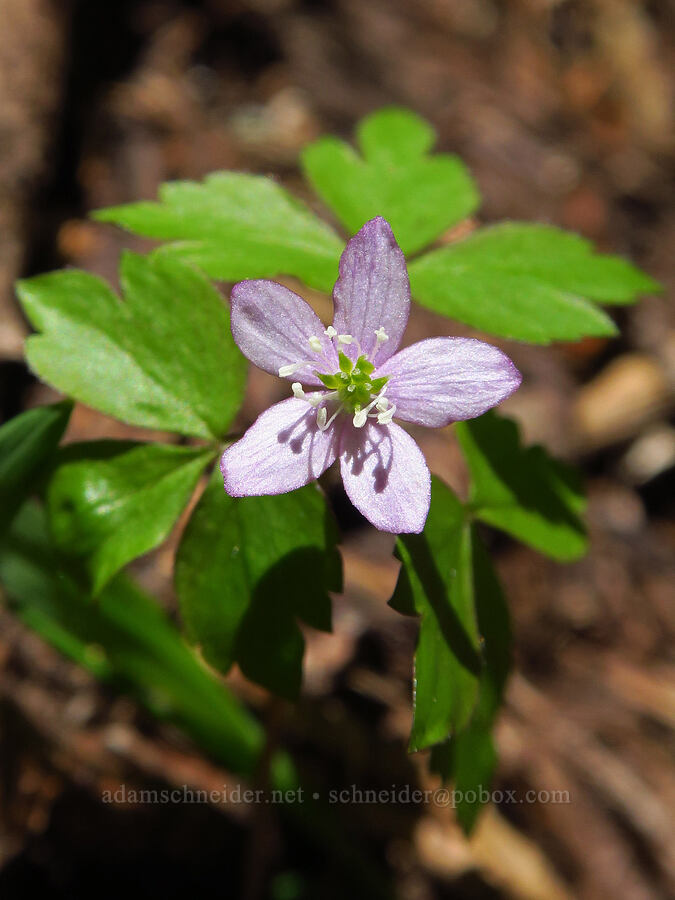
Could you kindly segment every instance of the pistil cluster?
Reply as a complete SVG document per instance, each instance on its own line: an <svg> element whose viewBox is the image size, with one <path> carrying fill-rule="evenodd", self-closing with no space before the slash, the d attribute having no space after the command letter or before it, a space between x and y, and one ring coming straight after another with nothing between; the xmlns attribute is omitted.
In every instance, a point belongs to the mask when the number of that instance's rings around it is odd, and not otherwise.
<svg viewBox="0 0 675 900"><path fill-rule="evenodd" d="M391 424L396 407L385 396L388 379L386 376L372 378L375 366L362 351L359 343L351 334L339 334L332 325L323 332L332 340L337 340L339 371L335 373L324 373L315 368L314 373L327 388L327 392L306 394L300 382L292 383L292 390L295 398L305 400L317 409L317 424L320 430L327 430L340 413L345 412L352 416L353 425L357 428L363 428L369 418L376 418L379 425ZM306 360L279 368L279 376L285 377L306 366L321 366L325 361L321 341L316 335L307 339L311 350L319 356L317 360ZM341 348L352 344L356 346L359 355L355 363ZM382 326L376 330L376 348L389 339Z"/></svg>

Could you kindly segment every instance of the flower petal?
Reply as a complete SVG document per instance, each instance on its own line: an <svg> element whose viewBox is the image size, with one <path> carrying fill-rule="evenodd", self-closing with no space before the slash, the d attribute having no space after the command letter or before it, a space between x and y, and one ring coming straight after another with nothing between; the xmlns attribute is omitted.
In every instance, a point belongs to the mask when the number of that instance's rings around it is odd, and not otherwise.
<svg viewBox="0 0 675 900"><path fill-rule="evenodd" d="M367 222L347 244L339 262L339 278L334 287L333 296L335 308L334 325L338 332L350 334L360 342L362 349L375 364L382 363L396 351L407 323L410 305L410 287L404 256L387 221L380 216ZM382 326L389 339L377 347L375 332ZM355 359L357 354L352 344L346 351Z"/></svg>
<svg viewBox="0 0 675 900"><path fill-rule="evenodd" d="M231 326L234 339L245 356L263 370L276 375L282 366L295 364L303 360L317 360L311 364L288 375L289 380L315 386L322 385L313 373L314 369L324 372L334 373L338 368L337 354L332 343L324 334L324 326L309 305L299 296L284 286L269 280L250 280L240 282L233 287L231 298ZM309 337L318 337L321 343L323 356L312 351L309 344Z"/></svg>
<svg viewBox="0 0 675 900"><path fill-rule="evenodd" d="M226 492L232 496L255 496L285 493L298 488L317 478L332 464L336 457L339 432L333 427L321 432L316 423L316 411L303 400L291 398L274 405L262 413L241 439L226 449L221 458L221 468Z"/></svg>
<svg viewBox="0 0 675 900"><path fill-rule="evenodd" d="M399 426L392 424L385 426L369 423L361 429L344 426L340 443L340 466L346 493L356 508L379 530L397 533L418 533L423 530L430 504L430 474L421 450L412 438Z"/></svg>
<svg viewBox="0 0 675 900"><path fill-rule="evenodd" d="M387 398L396 405L395 417L429 427L442 427L452 422L477 417L505 399L519 387L522 376L508 357L496 347L475 339L443 337L424 340L402 350L374 372L372 377L389 376L386 393Z"/></svg>

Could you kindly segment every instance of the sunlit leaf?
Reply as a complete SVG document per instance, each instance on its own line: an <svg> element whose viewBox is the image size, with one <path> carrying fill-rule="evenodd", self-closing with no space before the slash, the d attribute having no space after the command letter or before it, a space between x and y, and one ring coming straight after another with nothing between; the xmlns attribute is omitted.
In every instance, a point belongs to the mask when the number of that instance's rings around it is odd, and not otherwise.
<svg viewBox="0 0 675 900"><path fill-rule="evenodd" d="M206 464L213 455L212 450L159 444L139 444L111 441L71 445L63 451L60 463L48 487L48 503L52 532L58 547L70 555L83 557L95 594L128 562L156 547L167 537L187 503Z"/></svg>
<svg viewBox="0 0 675 900"><path fill-rule="evenodd" d="M427 122L406 109L390 108L378 111L360 122L357 128L357 137L362 156L344 142L332 137L322 138L305 148L301 157L304 170L313 186L351 234L355 233L367 220L381 215L388 220L404 253L413 253L428 245L447 229L471 214L478 207L479 197L476 187L465 166L458 157L446 154L428 155L435 141L434 131Z"/></svg>
<svg viewBox="0 0 675 900"><path fill-rule="evenodd" d="M161 186L159 202L139 202L98 211L94 215L98 220L119 225L137 234L172 242L162 253L198 264L211 277L230 281L287 274L296 276L315 288L330 290L337 276L337 265L342 242L331 228L270 178L233 172L219 172L208 176L203 183L184 181L168 183Z"/></svg>
<svg viewBox="0 0 675 900"><path fill-rule="evenodd" d="M477 419L455 424L456 433L470 469L472 481L470 504L476 516L483 521L510 534L540 551L558 560L571 560L583 556L587 547L586 531L581 516L585 507L585 500L579 477L575 470L554 459L540 446L522 447L517 425L511 420L490 412Z"/></svg>
<svg viewBox="0 0 675 900"><path fill-rule="evenodd" d="M400 536L396 552L402 563L399 580L389 605L403 613L421 615L421 621L415 660L414 720L410 741L410 750L419 750L442 741L468 724L476 702L481 665L474 601L474 585L471 530L461 503L446 485L433 478L431 506L423 534Z"/></svg>
<svg viewBox="0 0 675 900"><path fill-rule="evenodd" d="M203 274L189 266L158 254L147 257L126 253L121 262L121 277L125 300L120 300L101 279L80 270L63 270L19 282L18 291L24 310L39 334L28 338L25 354L32 369L53 387L88 405L131 424L174 431L203 438L223 436L239 407L243 394L246 365L232 338L228 307Z"/></svg>
<svg viewBox="0 0 675 900"><path fill-rule="evenodd" d="M418 302L432 310L492 334L542 344L557 340L577 340L586 336L612 336L618 332L614 323L593 301L605 303L630 303L640 294L659 290L658 284L629 263L619 258L595 253L590 243L578 236L549 226L533 224L506 223L482 229L463 240L431 252L412 262L409 268L413 296Z"/></svg>

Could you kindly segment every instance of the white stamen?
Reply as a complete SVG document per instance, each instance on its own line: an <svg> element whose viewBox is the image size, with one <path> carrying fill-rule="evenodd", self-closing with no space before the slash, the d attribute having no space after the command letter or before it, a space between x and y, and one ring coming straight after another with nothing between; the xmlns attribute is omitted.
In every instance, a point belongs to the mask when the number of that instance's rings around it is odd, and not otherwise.
<svg viewBox="0 0 675 900"><path fill-rule="evenodd" d="M353 423L354 427L359 428L364 427L366 423L368 416L368 408L356 411L353 418Z"/></svg>
<svg viewBox="0 0 675 900"><path fill-rule="evenodd" d="M317 412L317 424L320 430L323 431L327 430L331 425L343 408L341 403L330 418L331 419L326 420L326 410L324 406Z"/></svg>
<svg viewBox="0 0 675 900"><path fill-rule="evenodd" d="M325 400L338 395L337 391L325 393L326 392L318 392L311 394L305 393L300 382L293 382L291 386L293 394L296 399L304 400L312 407L317 408Z"/></svg>
<svg viewBox="0 0 675 900"><path fill-rule="evenodd" d="M337 331L331 324L323 333L331 339L332 339L337 335Z"/></svg>
<svg viewBox="0 0 675 900"><path fill-rule="evenodd" d="M338 344L342 344L347 345L351 344L353 341L353 336L349 334L338 334Z"/></svg>
<svg viewBox="0 0 675 900"><path fill-rule="evenodd" d="M375 331L376 339L376 344L378 345L383 343L387 341L389 337L386 333L383 327L381 327Z"/></svg>
<svg viewBox="0 0 675 900"><path fill-rule="evenodd" d="M317 353L321 352L322 348L321 342L320 338L315 336L311 336L308 340L310 347L313 351Z"/></svg>
<svg viewBox="0 0 675 900"><path fill-rule="evenodd" d="M376 409L380 412L384 412L389 406L389 401L386 397L380 396L377 400L375 404Z"/></svg>
<svg viewBox="0 0 675 900"><path fill-rule="evenodd" d="M286 377L293 374L300 369L304 367L307 363L302 362L300 363L292 364L283 366L279 368L278 373L280 377Z"/></svg>
<svg viewBox="0 0 675 900"><path fill-rule="evenodd" d="M393 403L387 410L379 413L377 417L378 424L385 425L391 424L396 408L396 407Z"/></svg>
<svg viewBox="0 0 675 900"><path fill-rule="evenodd" d="M315 368L317 364L316 360L301 360L295 363L283 366L278 369L278 373L280 377L286 377L293 374L299 370L306 367ZM318 340L317 338L313 338L310 340Z"/></svg>

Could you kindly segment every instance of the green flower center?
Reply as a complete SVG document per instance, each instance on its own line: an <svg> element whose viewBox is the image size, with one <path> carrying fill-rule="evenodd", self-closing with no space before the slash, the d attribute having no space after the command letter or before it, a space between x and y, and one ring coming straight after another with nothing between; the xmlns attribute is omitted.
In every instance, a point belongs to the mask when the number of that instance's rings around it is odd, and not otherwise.
<svg viewBox="0 0 675 900"><path fill-rule="evenodd" d="M374 379L370 377L375 367L364 355L360 356L355 363L340 350L339 355L340 372L333 374L316 373L327 389L338 392L340 402L346 411L352 414L356 413L368 406L375 396L379 394L388 380L387 376Z"/></svg>

